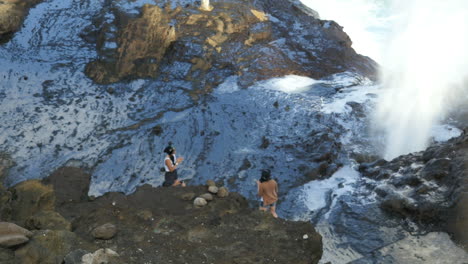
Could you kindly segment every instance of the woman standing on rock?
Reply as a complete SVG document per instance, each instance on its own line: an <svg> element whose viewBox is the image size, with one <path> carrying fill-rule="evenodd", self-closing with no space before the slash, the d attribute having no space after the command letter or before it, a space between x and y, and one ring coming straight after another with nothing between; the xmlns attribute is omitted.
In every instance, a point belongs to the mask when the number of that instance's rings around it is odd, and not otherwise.
<svg viewBox="0 0 468 264"><path fill-rule="evenodd" d="M278 199L278 186L275 180L271 179L271 174L269 170L263 170L261 177L259 182L257 179L258 195L262 197L262 201L260 203L260 210L265 211L269 208L272 215L276 218L279 216L276 213L276 203Z"/></svg>
<svg viewBox="0 0 468 264"><path fill-rule="evenodd" d="M168 147L165 148L164 151L167 154L164 160L165 178L165 180L163 184L164 187L182 185L180 186L185 187L185 183L182 181L178 180L177 169L178 165L183 161L183 157L176 158L176 150L173 146L172 148L172 143L170 142Z"/></svg>

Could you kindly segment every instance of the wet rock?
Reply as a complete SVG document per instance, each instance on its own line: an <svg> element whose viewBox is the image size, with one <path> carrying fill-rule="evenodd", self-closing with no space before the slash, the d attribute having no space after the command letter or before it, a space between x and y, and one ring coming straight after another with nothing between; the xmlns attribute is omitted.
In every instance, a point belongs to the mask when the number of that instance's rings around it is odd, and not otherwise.
<svg viewBox="0 0 468 264"><path fill-rule="evenodd" d="M122 263L119 259L119 254L112 250L107 248L103 249L100 249L92 253L87 254L82 257L82 264L94 264L98 263L101 264L116 263L114 264Z"/></svg>
<svg viewBox="0 0 468 264"><path fill-rule="evenodd" d="M208 189L209 192L213 194L216 194L218 191L219 190L218 187L214 186L209 186Z"/></svg>
<svg viewBox="0 0 468 264"><path fill-rule="evenodd" d="M65 219L62 215L54 211L50 211L46 210L47 211L41 211L32 216L26 220L26 226L30 229L41 229L46 230L44 229L57 230L66 230L71 231L71 223Z"/></svg>
<svg viewBox="0 0 468 264"><path fill-rule="evenodd" d="M217 196L221 198L227 197L229 194L229 192L227 188L225 187L220 187L217 193Z"/></svg>
<svg viewBox="0 0 468 264"><path fill-rule="evenodd" d="M198 197L205 199L207 201L212 201L213 199L213 195L209 193L206 193L201 195Z"/></svg>
<svg viewBox="0 0 468 264"><path fill-rule="evenodd" d="M426 179L432 180L433 179L440 180L448 176L450 172L451 168L451 161L447 159L432 159L426 164L424 168L421 172L421 176Z"/></svg>
<svg viewBox="0 0 468 264"><path fill-rule="evenodd" d="M207 205L207 201L204 198L198 197L194 200L194 206L197 207L202 207L206 205Z"/></svg>
<svg viewBox="0 0 468 264"><path fill-rule="evenodd" d="M105 224L97 227L92 231L93 238L100 239L107 240L113 238L117 232L117 228L114 224L108 223Z"/></svg>

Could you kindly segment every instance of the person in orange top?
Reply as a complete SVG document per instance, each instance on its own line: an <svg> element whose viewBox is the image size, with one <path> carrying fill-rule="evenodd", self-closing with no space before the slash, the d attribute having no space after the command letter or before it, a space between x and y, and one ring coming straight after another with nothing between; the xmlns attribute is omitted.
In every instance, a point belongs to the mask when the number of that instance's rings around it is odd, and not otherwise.
<svg viewBox="0 0 468 264"><path fill-rule="evenodd" d="M276 213L276 203L278 199L278 186L276 181L271 178L271 174L269 170L263 170L261 177L259 181L257 179L258 195L262 197L262 201L260 203L260 210L265 211L269 208L272 215L276 218L279 216Z"/></svg>

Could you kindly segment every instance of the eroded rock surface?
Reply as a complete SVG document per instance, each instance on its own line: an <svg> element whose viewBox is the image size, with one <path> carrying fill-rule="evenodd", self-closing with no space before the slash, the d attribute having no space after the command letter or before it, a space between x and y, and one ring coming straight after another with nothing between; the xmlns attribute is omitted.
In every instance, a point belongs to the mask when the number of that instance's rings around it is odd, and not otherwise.
<svg viewBox="0 0 468 264"><path fill-rule="evenodd" d="M468 212L466 204L468 189L467 163L468 157L468 136L465 134L457 138L441 144L435 145L422 152L401 156L389 162L383 160L361 165L360 169L364 176L380 180L374 190L380 199L382 208L387 211L413 220L424 225L430 230L440 230L449 232L458 243L466 249L468 245L468 223L467 218Z"/></svg>

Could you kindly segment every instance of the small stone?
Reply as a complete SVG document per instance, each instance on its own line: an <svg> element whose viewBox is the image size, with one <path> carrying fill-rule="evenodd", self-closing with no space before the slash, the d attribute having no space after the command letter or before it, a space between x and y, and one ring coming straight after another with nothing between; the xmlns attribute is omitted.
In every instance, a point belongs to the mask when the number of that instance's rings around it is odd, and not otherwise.
<svg viewBox="0 0 468 264"><path fill-rule="evenodd" d="M303 237L304 241L305 240L309 238L307 234L304 234Z"/></svg>
<svg viewBox="0 0 468 264"><path fill-rule="evenodd" d="M117 232L117 230L116 226L110 223L106 223L106 224L100 226L96 228L92 231L92 236L93 234L94 238L107 240L112 238L113 237L114 237Z"/></svg>
<svg viewBox="0 0 468 264"><path fill-rule="evenodd" d="M220 187L217 193L217 196L221 198L227 197L229 194L229 192L226 187Z"/></svg>
<svg viewBox="0 0 468 264"><path fill-rule="evenodd" d="M216 183L212 180L207 180L206 183L207 186L216 186Z"/></svg>
<svg viewBox="0 0 468 264"><path fill-rule="evenodd" d="M198 197L194 200L194 206L198 207L202 207L206 205L207 203L207 202L204 198Z"/></svg>
<svg viewBox="0 0 468 264"><path fill-rule="evenodd" d="M213 199L213 195L209 193L206 193L199 196L207 201L212 201Z"/></svg>
<svg viewBox="0 0 468 264"><path fill-rule="evenodd" d="M82 264L92 264L97 263L101 264L114 263L115 261L119 256L116 252L110 249L106 248L107 249L100 249L93 253L91 253L87 254L82 257Z"/></svg>
<svg viewBox="0 0 468 264"><path fill-rule="evenodd" d="M209 186L208 191L211 193L216 194L218 191L218 187L214 186Z"/></svg>

